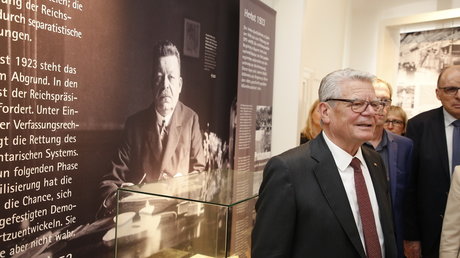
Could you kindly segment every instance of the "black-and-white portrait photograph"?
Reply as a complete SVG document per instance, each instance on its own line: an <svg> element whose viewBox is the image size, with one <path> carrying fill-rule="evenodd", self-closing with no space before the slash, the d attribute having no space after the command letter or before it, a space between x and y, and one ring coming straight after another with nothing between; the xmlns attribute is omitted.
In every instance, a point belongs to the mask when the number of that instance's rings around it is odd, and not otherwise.
<svg viewBox="0 0 460 258"><path fill-rule="evenodd" d="M148 183L175 177L184 176L190 173L199 173L205 169L205 156L203 148L203 139L198 116L195 111L180 101L180 97L183 85L183 79L181 75L181 59L179 51L173 42L164 40L154 43L152 58L153 62L152 69L152 79L151 90L152 102L147 108L138 112L127 118L120 146L112 162L112 170L105 177L101 187L104 195L103 208L114 207L114 199L116 190L121 186L128 184L133 185Z"/></svg>
<svg viewBox="0 0 460 258"><path fill-rule="evenodd" d="M220 186L230 179L227 175L230 165L229 148L231 107L236 95L236 76L228 73L237 69L236 48L239 36L218 30L216 19L229 19L231 16L209 16L209 10L202 5L212 9L227 3L211 0L201 0L200 5L173 0L160 0L153 5L147 4L146 8L154 8L156 15L152 16L147 10L137 14L135 20L140 24L153 24L148 33L143 26L134 27L130 37L144 39L131 44L136 51L129 56L140 63L126 69L126 76L132 76L136 82L131 87L136 91L125 105L129 108L123 111L123 119L117 147L113 150L105 174L101 179L99 187L100 201L97 218L118 218L117 214L136 217L129 219L127 235L125 245L120 245L119 252L127 252L135 249L143 252L141 256L148 257L155 253L166 253L169 247L190 252L201 252L200 243L210 236L199 224L200 220L217 212L192 202L156 197L148 194L149 187L160 187L162 194L207 200L215 199L220 193ZM216 59L223 62L214 70L219 76L212 78L204 68L203 60L200 56L204 47L200 42L205 33L214 37L224 51L216 53ZM130 240L146 232L132 233L134 226L147 232L148 236L141 241ZM105 232L105 244L110 247L115 226ZM147 194L135 194L130 191L119 191L131 187ZM220 223L213 231L226 230ZM117 229L122 233L123 225ZM157 227L149 227L153 222Z"/></svg>

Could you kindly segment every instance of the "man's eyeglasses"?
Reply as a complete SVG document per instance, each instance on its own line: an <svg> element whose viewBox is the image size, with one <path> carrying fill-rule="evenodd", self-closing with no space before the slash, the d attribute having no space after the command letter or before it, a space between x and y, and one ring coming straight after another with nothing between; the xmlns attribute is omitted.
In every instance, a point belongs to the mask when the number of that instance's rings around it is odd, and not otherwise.
<svg viewBox="0 0 460 258"><path fill-rule="evenodd" d="M351 103L350 107L352 111L357 113L361 113L365 111L369 105L375 110L373 111L381 111L387 105L386 102L379 100L371 101L356 99L347 99L329 98L331 99L326 99L325 102L330 101L338 101Z"/></svg>
<svg viewBox="0 0 460 258"><path fill-rule="evenodd" d="M448 86L450 87L438 87L438 89L440 89L444 91L447 95L453 96L457 94L460 89L460 87L452 87Z"/></svg>
<svg viewBox="0 0 460 258"><path fill-rule="evenodd" d="M401 126L405 123L403 121L399 120L387 120L386 119L385 124L388 125L392 124L394 126Z"/></svg>

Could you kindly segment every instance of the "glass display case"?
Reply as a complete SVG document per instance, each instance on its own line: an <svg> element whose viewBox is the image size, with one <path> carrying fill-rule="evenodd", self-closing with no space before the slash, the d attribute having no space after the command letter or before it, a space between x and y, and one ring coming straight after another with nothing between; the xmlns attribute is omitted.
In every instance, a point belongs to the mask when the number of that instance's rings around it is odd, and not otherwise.
<svg viewBox="0 0 460 258"><path fill-rule="evenodd" d="M179 177L147 184L122 187L118 191L116 227L106 233L103 240L107 246L115 246L115 257L250 257L251 232L255 218L255 204L261 177L260 173L240 173L229 171L216 170Z"/></svg>

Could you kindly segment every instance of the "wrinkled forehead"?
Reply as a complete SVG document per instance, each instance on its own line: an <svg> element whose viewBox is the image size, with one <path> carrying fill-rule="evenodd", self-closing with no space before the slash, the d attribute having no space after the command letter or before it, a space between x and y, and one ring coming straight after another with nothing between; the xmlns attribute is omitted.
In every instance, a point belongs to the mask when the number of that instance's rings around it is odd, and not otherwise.
<svg viewBox="0 0 460 258"><path fill-rule="evenodd" d="M172 55L169 55L160 57L159 58L154 67L156 71L161 71L171 73L180 73L180 66L179 61L176 56Z"/></svg>
<svg viewBox="0 0 460 258"><path fill-rule="evenodd" d="M354 98L361 99L375 99L375 96L376 97L374 88L372 84L372 81L359 79L348 79L341 82L340 87L340 97Z"/></svg>

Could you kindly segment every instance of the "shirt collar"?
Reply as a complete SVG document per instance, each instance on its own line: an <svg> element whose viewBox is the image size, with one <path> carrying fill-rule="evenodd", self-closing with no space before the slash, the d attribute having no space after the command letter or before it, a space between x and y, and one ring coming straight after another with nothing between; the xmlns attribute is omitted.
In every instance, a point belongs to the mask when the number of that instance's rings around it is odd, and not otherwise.
<svg viewBox="0 0 460 258"><path fill-rule="evenodd" d="M157 116L157 120L161 125L161 121L165 120L165 126L169 126L172 115L174 113L174 109L170 114L166 116L162 116L160 113L155 110Z"/></svg>
<svg viewBox="0 0 460 258"><path fill-rule="evenodd" d="M331 141L323 131L322 133L327 145L331 152L335 161L336 165L340 171L344 171L350 164L352 159L356 156L361 162L361 164L365 164L364 157L363 158L361 147L358 150L355 156L352 156L348 153Z"/></svg>
<svg viewBox="0 0 460 258"><path fill-rule="evenodd" d="M451 114L447 112L445 108L443 107L444 123L445 127L452 126L454 125L451 125L452 123L453 122L457 120L457 119L454 118Z"/></svg>
<svg viewBox="0 0 460 258"><path fill-rule="evenodd" d="M378 151L382 150L387 147L389 140L387 131L384 129L382 134L382 138L380 142L379 143L375 149L372 144L369 142L365 142L364 144L371 147L375 150Z"/></svg>

